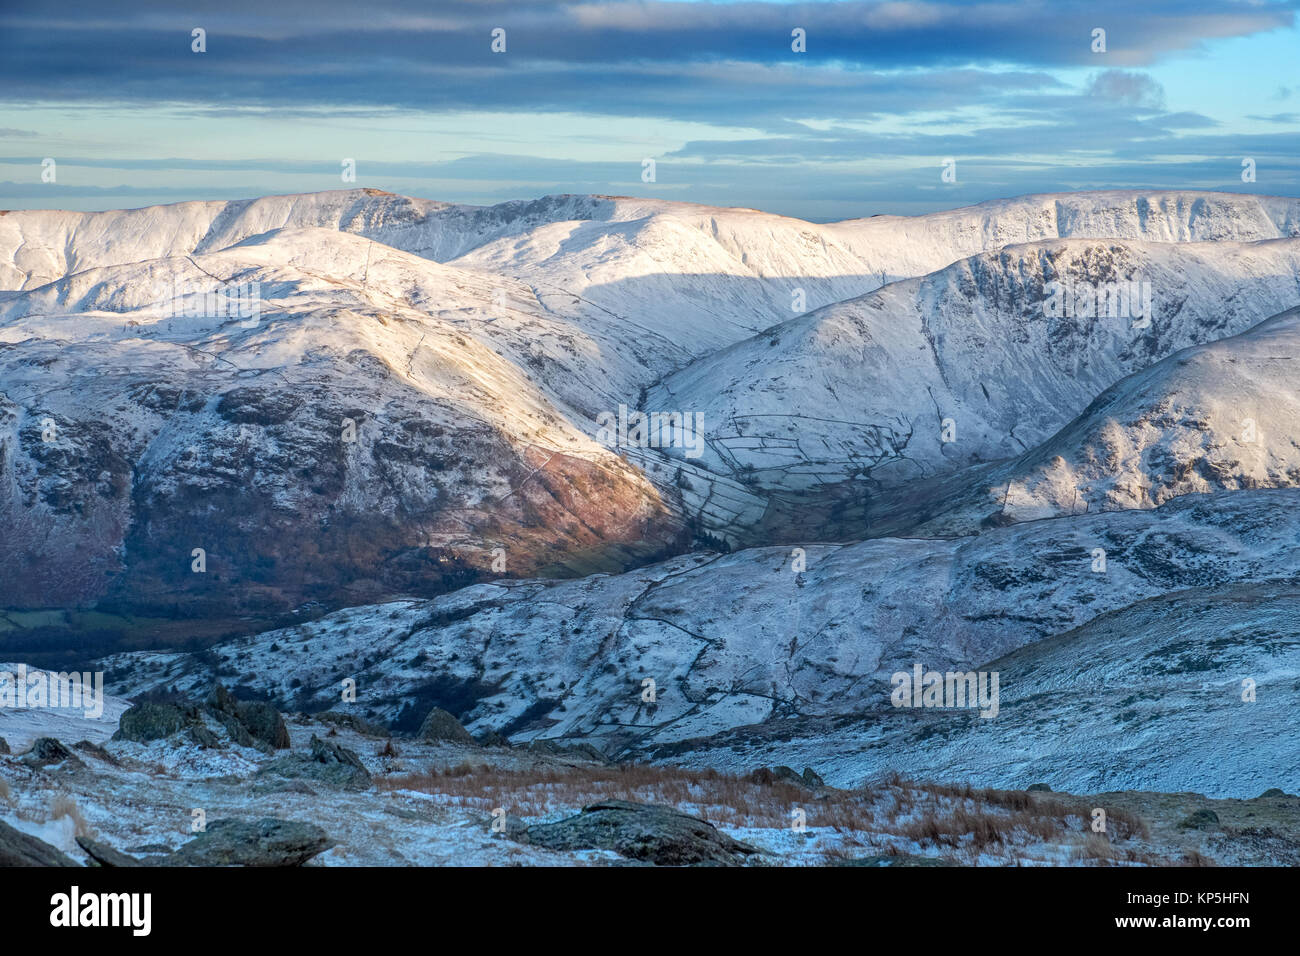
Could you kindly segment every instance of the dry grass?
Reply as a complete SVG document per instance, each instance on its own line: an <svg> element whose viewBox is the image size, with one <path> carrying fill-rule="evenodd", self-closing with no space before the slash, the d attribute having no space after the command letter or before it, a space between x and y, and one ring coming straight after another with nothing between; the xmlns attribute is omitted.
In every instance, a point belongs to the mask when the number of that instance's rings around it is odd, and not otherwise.
<svg viewBox="0 0 1300 956"><path fill-rule="evenodd" d="M500 806L515 816L531 818L574 812L586 804L613 799L675 806L720 826L789 829L794 808L803 809L808 828L828 828L839 834L840 843L823 851L827 860L852 857L856 847L881 856L916 851L898 848L900 844L976 862L1020 863L1028 849L1053 844L1077 860L1100 865L1121 862L1158 862L1135 847L1116 845L1148 836L1145 821L1124 810L1107 808L1107 835L1090 833L1092 805L1079 798L916 782L894 775L871 787L813 792L782 779L760 784L751 778L712 771L633 765L605 768L582 767L505 770L462 762L459 766L379 779L377 786L390 790L413 790L442 796L447 804L487 813Z"/></svg>
<svg viewBox="0 0 1300 956"><path fill-rule="evenodd" d="M96 834L84 817L72 796L65 793L60 793L51 798L49 809L49 820L56 820L66 816L73 820L76 835L89 838L94 838Z"/></svg>
<svg viewBox="0 0 1300 956"><path fill-rule="evenodd" d="M376 786L391 790L409 790L442 795L452 805L488 812L500 806L520 817L537 817L611 799L689 807L692 812L718 825L785 828L791 825L791 810L796 807L806 810L809 826L834 826L848 822L852 803L862 804L863 797L844 790L839 800L817 801L809 791L783 781L763 785L745 778L709 770L698 771L633 765L607 768L586 767L504 770L464 763L454 767L379 779Z"/></svg>

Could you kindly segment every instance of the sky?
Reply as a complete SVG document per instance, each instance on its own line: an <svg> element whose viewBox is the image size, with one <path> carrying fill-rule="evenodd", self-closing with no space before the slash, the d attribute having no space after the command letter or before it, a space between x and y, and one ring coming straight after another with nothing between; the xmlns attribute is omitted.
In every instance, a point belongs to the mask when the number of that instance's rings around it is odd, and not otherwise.
<svg viewBox="0 0 1300 956"><path fill-rule="evenodd" d="M1041 2L637 2L500 0L223 0L213 3L0 0L0 208L105 209L367 186L431 199L480 204L559 193L631 195L750 207L821 222L884 213L913 214L1028 193L1092 189L1210 189L1297 196L1300 187L1300 0L1045 0Z"/></svg>

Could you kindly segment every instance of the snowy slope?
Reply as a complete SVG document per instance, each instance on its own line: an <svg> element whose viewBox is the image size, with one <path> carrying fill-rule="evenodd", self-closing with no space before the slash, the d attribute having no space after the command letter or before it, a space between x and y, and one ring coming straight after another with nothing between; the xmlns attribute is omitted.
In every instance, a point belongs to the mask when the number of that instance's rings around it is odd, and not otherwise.
<svg viewBox="0 0 1300 956"><path fill-rule="evenodd" d="M1300 302L1300 240L1199 244L1069 240L1020 245L966 259L923 278L903 281L783 324L677 371L649 390L647 407L694 409L704 414L711 449L697 463L767 491L799 490L855 479L872 491L1023 453L1051 436L1105 388L1179 349L1239 332ZM1131 280L1150 284L1152 313L1149 322L1136 315L1050 315L1053 282L1076 290Z"/></svg>
<svg viewBox="0 0 1300 956"><path fill-rule="evenodd" d="M610 333L583 330L538 308L526 290L510 285L500 308L494 293L502 281L440 265L342 233L316 229L276 232L224 251L88 270L0 302L0 514L10 532L0 542L1 606L80 603L111 594L140 605L285 608L310 598L341 604L393 592L441 590L486 571L502 547L509 573L614 568L653 555L676 539L681 527L640 472L591 438L592 430L570 404L602 407L631 365L610 358ZM181 278L212 288L217 280L261 283L262 315L249 325L230 315L171 315L159 307L156 290ZM210 565L202 575L191 571L191 550L205 548Z"/></svg>
<svg viewBox="0 0 1300 956"><path fill-rule="evenodd" d="M1194 791L1216 797L1250 798L1272 787L1294 792L1300 788L1300 751L1294 746L1292 717L1300 699L1300 590L1294 580L1188 590L1147 600L985 664L981 669L1000 673L1000 713L984 720L965 711L894 708L865 720L785 721L662 752L672 763L738 769L782 760L800 767L812 760L829 783L846 786L899 770L920 779L968 781L978 786L1022 788L1038 781L1065 791Z"/></svg>
<svg viewBox="0 0 1300 956"><path fill-rule="evenodd" d="M1003 466L960 476L936 488L903 519L914 534L972 534L991 522L1002 523L1109 510L1153 507L1180 495L1249 488L1300 486L1300 309L1292 309L1238 335L1179 352L1120 381L1097 398L1079 417L1043 444ZM879 511L885 525L900 523L885 503Z"/></svg>
<svg viewBox="0 0 1300 956"><path fill-rule="evenodd" d="M775 718L846 715L888 708L889 674L919 662L933 668L976 665L1150 597L1188 589L1300 576L1300 490L1286 489L1179 498L1154 511L1125 511L1016 525L957 540L878 539L845 546L809 545L802 556L778 548L685 556L622 575L475 585L441 598L348 609L309 624L217 646L209 658L143 652L102 661L114 693L130 695L158 686L202 689L217 667L248 689L269 693L289 708L330 707L343 674L359 682L359 707L377 720L402 722L436 704L455 711L475 730L494 728L524 740L537 736L582 736L613 750L700 737ZM653 706L641 700L646 678L657 683ZM1097 548L1105 551L1105 570L1095 570Z"/></svg>

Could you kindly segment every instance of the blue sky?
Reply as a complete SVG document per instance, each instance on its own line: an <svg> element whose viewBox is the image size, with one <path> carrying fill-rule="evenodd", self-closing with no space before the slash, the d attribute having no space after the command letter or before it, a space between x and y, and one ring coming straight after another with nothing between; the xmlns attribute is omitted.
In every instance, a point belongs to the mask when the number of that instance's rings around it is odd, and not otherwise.
<svg viewBox="0 0 1300 956"><path fill-rule="evenodd" d="M1030 192L1108 188L1196 188L1300 196L1300 0L979 2L530 2L233 0L176 10L173 3L70 0L0 8L0 207L98 209L342 188L341 160L356 160L356 184L447 201L486 203L563 192L645 195L756 208L818 220L930 210ZM806 53L790 49L794 28L806 30ZM206 30L206 53L191 51L195 27ZM46 156L57 162L55 182L41 181ZM505 29L505 53L490 49L495 28ZM656 182L641 181L646 158L656 160ZM1255 161L1256 182L1240 178L1245 157ZM942 181L942 163L956 160L956 182ZM1106 30L1106 52L1094 52L1093 30Z"/></svg>

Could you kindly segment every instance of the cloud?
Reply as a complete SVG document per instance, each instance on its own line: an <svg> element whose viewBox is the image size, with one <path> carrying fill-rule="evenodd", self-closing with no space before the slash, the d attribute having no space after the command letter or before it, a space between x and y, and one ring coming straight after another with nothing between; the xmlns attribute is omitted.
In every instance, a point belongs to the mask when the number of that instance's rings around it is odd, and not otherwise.
<svg viewBox="0 0 1300 956"><path fill-rule="evenodd" d="M1089 95L1134 107L1151 110L1164 110L1165 92L1163 86L1147 73L1111 69L1093 76L1089 82L1088 91Z"/></svg>

